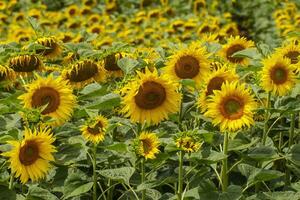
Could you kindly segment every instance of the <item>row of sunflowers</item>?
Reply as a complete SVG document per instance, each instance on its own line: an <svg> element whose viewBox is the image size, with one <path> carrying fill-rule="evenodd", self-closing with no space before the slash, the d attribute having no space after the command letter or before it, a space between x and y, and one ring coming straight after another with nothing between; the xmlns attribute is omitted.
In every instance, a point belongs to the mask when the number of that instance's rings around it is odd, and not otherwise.
<svg viewBox="0 0 300 200"><path fill-rule="evenodd" d="M75 199L111 200L120 199L191 200L195 199L216 200L267 200L300 199L300 136L300 69L299 18L298 3L291 1L256 1L176 0L124 0L42 0L2 0L0 7L0 200L21 199Z"/></svg>

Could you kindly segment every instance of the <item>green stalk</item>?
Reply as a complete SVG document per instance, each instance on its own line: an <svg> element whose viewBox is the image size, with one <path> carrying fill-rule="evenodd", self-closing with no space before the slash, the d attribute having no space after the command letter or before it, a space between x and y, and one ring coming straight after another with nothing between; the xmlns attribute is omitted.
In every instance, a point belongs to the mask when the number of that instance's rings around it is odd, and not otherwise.
<svg viewBox="0 0 300 200"><path fill-rule="evenodd" d="M145 181L145 158L141 158L141 182L144 183ZM142 190L142 200L145 200L145 190Z"/></svg>
<svg viewBox="0 0 300 200"><path fill-rule="evenodd" d="M182 200L183 183L183 163L184 153L181 149L179 152L179 164L178 179L178 191L177 196L178 194L178 200Z"/></svg>
<svg viewBox="0 0 300 200"><path fill-rule="evenodd" d="M97 180L96 165L96 160L97 148L97 144L94 144L93 149L93 157L92 161L93 169L93 184L94 182L93 187L93 200L97 200Z"/></svg>
<svg viewBox="0 0 300 200"><path fill-rule="evenodd" d="M270 106L271 93L269 91L267 98L267 102L266 109L264 126L263 135L262 144L265 145L266 143L267 135L269 126L268 128L269 112L269 110L268 110Z"/></svg>
<svg viewBox="0 0 300 200"><path fill-rule="evenodd" d="M294 136L295 122L295 113L292 113L291 116L291 121L290 125L289 136L288 149L290 150L294 142L293 140ZM286 186L289 186L291 183L290 175L290 171L287 167L286 172L286 178L285 182ZM288 164L288 161L287 162Z"/></svg>
<svg viewBox="0 0 300 200"><path fill-rule="evenodd" d="M14 176L15 175L11 172L9 184L9 189L12 190L13 188Z"/></svg>
<svg viewBox="0 0 300 200"><path fill-rule="evenodd" d="M227 191L228 183L228 158L226 157L222 162L221 176L222 180L222 191L225 192ZM224 136L223 149L223 154L227 156L228 154L228 142L229 138L228 136L228 132L226 131Z"/></svg>

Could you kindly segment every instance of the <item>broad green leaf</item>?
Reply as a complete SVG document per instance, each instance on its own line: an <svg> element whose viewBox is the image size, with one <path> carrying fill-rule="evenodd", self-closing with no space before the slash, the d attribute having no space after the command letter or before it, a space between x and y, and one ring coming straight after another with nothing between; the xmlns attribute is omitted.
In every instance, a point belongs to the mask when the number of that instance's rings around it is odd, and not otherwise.
<svg viewBox="0 0 300 200"><path fill-rule="evenodd" d="M255 59L260 59L261 57L258 51L256 51L258 50L254 48L251 48L243 50L237 52L232 55L232 57L237 58L246 58L244 57L248 58Z"/></svg>
<svg viewBox="0 0 300 200"><path fill-rule="evenodd" d="M67 199L71 197L78 196L87 192L92 188L93 184L93 182L89 182L88 183L87 178L84 173L79 171L76 173L71 173L67 178L64 184L64 199Z"/></svg>
<svg viewBox="0 0 300 200"><path fill-rule="evenodd" d="M242 196L242 187L240 186L234 185L230 185L227 189L227 191L223 193L220 194L219 200L239 200Z"/></svg>
<svg viewBox="0 0 300 200"><path fill-rule="evenodd" d="M100 84L96 83L91 83L93 84L90 84L83 88L79 93L82 94L77 98L80 100L90 99L91 98L104 95L106 91L106 87L102 87Z"/></svg>
<svg viewBox="0 0 300 200"><path fill-rule="evenodd" d="M70 198L71 197L77 196L81 194L83 194L89 191L93 186L93 182L90 182L85 184L78 186L80 187L74 188L74 190L67 194L65 198L66 199Z"/></svg>
<svg viewBox="0 0 300 200"><path fill-rule="evenodd" d="M291 150L291 159L296 165L300 166L300 144L297 144L293 146Z"/></svg>
<svg viewBox="0 0 300 200"><path fill-rule="evenodd" d="M263 161L269 160L275 157L276 156L276 152L275 151L272 147L264 146L260 146L262 147L256 147L250 150L248 154L249 157L256 160Z"/></svg>
<svg viewBox="0 0 300 200"><path fill-rule="evenodd" d="M96 99L95 100L94 102L86 105L85 107L88 109L94 109L105 110L112 109L114 107L119 105L121 101L120 96L117 94L112 93L108 94Z"/></svg>
<svg viewBox="0 0 300 200"><path fill-rule="evenodd" d="M30 188L29 186L29 189L28 193L26 197L26 200L56 200L60 199L46 189L41 188L36 186L31 186Z"/></svg>
<svg viewBox="0 0 300 200"><path fill-rule="evenodd" d="M136 66L139 64L138 61L135 60L130 58L124 57L126 58L123 58L117 61L118 66L120 67L125 74L131 74Z"/></svg>
<svg viewBox="0 0 300 200"><path fill-rule="evenodd" d="M111 169L107 169L99 171L99 174L107 178L114 180L123 181L128 185L129 185L129 181L131 177L135 171L135 168L131 167L123 167L121 168Z"/></svg>
<svg viewBox="0 0 300 200"><path fill-rule="evenodd" d="M3 200L15 200L16 198L16 192L12 190L9 190L9 188L5 186L1 185L0 186L0 199Z"/></svg>
<svg viewBox="0 0 300 200"><path fill-rule="evenodd" d="M122 143L116 143L108 146L104 146L103 148L109 150L111 150L119 152L124 152L122 153L127 152L128 152L128 146L126 144Z"/></svg>
<svg viewBox="0 0 300 200"><path fill-rule="evenodd" d="M194 80L192 79L184 79L180 80L180 81L183 86L191 87L195 88L196 85Z"/></svg>

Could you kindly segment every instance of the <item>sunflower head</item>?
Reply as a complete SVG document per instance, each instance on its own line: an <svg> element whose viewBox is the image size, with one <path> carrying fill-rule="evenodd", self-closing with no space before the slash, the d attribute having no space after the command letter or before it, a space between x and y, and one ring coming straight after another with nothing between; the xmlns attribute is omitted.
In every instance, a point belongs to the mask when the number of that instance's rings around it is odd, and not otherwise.
<svg viewBox="0 0 300 200"><path fill-rule="evenodd" d="M105 57L104 60L104 67L105 69L108 73L109 74L114 77L121 77L123 76L123 72L119 66L118 66L117 62L123 57L121 53L115 53L117 54L112 54Z"/></svg>
<svg viewBox="0 0 300 200"><path fill-rule="evenodd" d="M22 183L25 184L30 179L33 181L37 181L45 177L50 167L50 161L54 161L53 153L56 152L55 148L52 144L55 140L53 137L50 129L38 129L32 130L25 127L24 138L20 141L13 141L7 142L13 146L11 150L2 154L3 155L9 157L10 167L13 174L15 174L15 177L19 177Z"/></svg>
<svg viewBox="0 0 300 200"><path fill-rule="evenodd" d="M236 81L230 82L226 82L221 86L221 90L215 90L213 94L208 101L207 110L204 115L211 118L214 125L219 125L222 132L227 131L234 132L246 126L249 127L254 123L253 116L253 110L256 109L256 103L253 96L250 91L250 89L246 88L245 84L240 84Z"/></svg>
<svg viewBox="0 0 300 200"><path fill-rule="evenodd" d="M74 107L76 103L76 97L71 93L73 92L67 82L59 78L55 78L51 75L45 78L39 77L34 81L26 86L26 93L19 96L19 99L22 100L25 108L42 108L41 114L44 116L48 116L54 118L50 125L60 125L70 118Z"/></svg>
<svg viewBox="0 0 300 200"><path fill-rule="evenodd" d="M57 38L53 37L42 37L44 38L39 38L37 41L37 43L45 47L45 49L40 49L36 50L36 54L37 53L41 55L46 58L52 59L55 58L61 54L62 50L60 42Z"/></svg>
<svg viewBox="0 0 300 200"><path fill-rule="evenodd" d="M83 60L75 63L68 69L63 70L62 75L63 79L68 81L71 85L78 89L83 87L94 81L99 82L104 82L106 79L106 71L103 66L96 62L91 60Z"/></svg>
<svg viewBox="0 0 300 200"><path fill-rule="evenodd" d="M199 47L195 45L191 45L187 48L184 48L180 50L170 57L170 60L169 60L166 65L165 72L173 81L173 79L177 80L186 79L193 79L198 85L202 81L204 76L205 76L209 73L210 69L208 58L208 55L206 51L203 47Z"/></svg>
<svg viewBox="0 0 300 200"><path fill-rule="evenodd" d="M136 150L137 154L146 159L154 159L156 158L156 154L159 153L159 149L158 149L160 144L159 139L155 133L146 132L142 132L136 140L137 145L136 146Z"/></svg>
<svg viewBox="0 0 300 200"><path fill-rule="evenodd" d="M202 112L205 112L207 108L208 99L210 95L213 95L214 90L220 90L223 83L227 81L229 82L236 81L239 79L238 75L228 66L227 65L223 65L222 67L212 71L207 77L205 77L198 101L198 104L201 109Z"/></svg>
<svg viewBox="0 0 300 200"><path fill-rule="evenodd" d="M188 153L196 152L201 148L202 144L201 140L198 136L194 131L190 131L186 132L183 132L178 134L175 139L175 143L177 147L178 148Z"/></svg>
<svg viewBox="0 0 300 200"><path fill-rule="evenodd" d="M30 75L35 71L41 71L43 68L43 63L41 59L38 56L34 55L21 55L19 56L13 57L9 59L9 63L8 64L10 68L14 70L17 74L24 75Z"/></svg>
<svg viewBox="0 0 300 200"><path fill-rule="evenodd" d="M122 89L123 93L123 101L124 107L122 108L122 112L129 116L132 121L136 122L152 124L157 124L164 119L168 118L168 114L177 112L180 106L181 96L178 90L178 85L165 76L159 76L155 68L151 73L147 68L145 73L138 73L138 77L130 82Z"/></svg>
<svg viewBox="0 0 300 200"><path fill-rule="evenodd" d="M0 65L0 88L4 88L8 89L12 87L14 82L16 78L15 72L11 68L4 66Z"/></svg>
<svg viewBox="0 0 300 200"><path fill-rule="evenodd" d="M98 143L103 141L108 124L108 120L104 117L100 115L96 117L87 121L87 123L83 126L81 128L82 135L83 135L85 139L94 143Z"/></svg>
<svg viewBox="0 0 300 200"><path fill-rule="evenodd" d="M254 43L251 41L239 36L234 36L236 37L230 37L226 44L223 47L221 51L221 54L224 59L233 64L247 65L249 63L249 59L247 58L241 58L233 57L234 53L244 50L248 48L254 47Z"/></svg>
<svg viewBox="0 0 300 200"><path fill-rule="evenodd" d="M285 58L281 56L279 56L275 54L270 57L263 60L263 68L260 74L261 74L261 85L263 88L265 90L279 96L282 96L288 93L292 89L296 82L296 76L294 72L294 67L291 63L289 58Z"/></svg>
<svg viewBox="0 0 300 200"><path fill-rule="evenodd" d="M285 58L287 58L289 59L291 64L294 65L298 63L299 62L299 58L298 58L300 55L300 46L293 43L291 43L289 44L284 46L278 49L277 48L277 53Z"/></svg>

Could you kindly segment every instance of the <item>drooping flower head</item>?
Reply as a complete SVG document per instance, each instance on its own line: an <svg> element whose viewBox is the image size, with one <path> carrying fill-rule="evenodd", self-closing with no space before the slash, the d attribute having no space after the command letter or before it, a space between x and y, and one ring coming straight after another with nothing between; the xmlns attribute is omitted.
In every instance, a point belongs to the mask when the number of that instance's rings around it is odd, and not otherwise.
<svg viewBox="0 0 300 200"><path fill-rule="evenodd" d="M103 141L105 136L107 125L108 127L108 120L104 117L100 115L96 117L87 121L87 123L83 126L81 128L82 135L83 135L85 139L94 143L98 143Z"/></svg>

